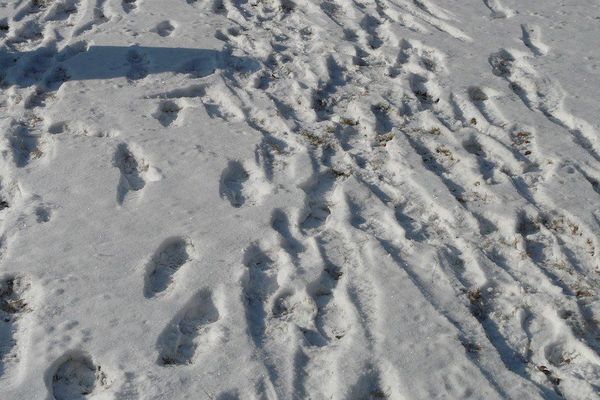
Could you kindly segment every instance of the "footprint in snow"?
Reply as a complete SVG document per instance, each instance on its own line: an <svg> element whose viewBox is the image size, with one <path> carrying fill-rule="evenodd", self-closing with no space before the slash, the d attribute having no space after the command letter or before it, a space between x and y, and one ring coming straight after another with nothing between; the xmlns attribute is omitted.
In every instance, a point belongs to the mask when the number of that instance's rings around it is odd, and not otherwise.
<svg viewBox="0 0 600 400"><path fill-rule="evenodd" d="M244 185L250 176L239 161L231 160L233 161L229 161L228 165L222 173L219 190L221 197L227 199L233 207L238 208L244 205L246 201L246 197L244 194Z"/></svg>
<svg viewBox="0 0 600 400"><path fill-rule="evenodd" d="M175 26L170 21L166 20L161 22L151 31L162 37L167 37L171 35L175 29Z"/></svg>
<svg viewBox="0 0 600 400"><path fill-rule="evenodd" d="M65 355L58 360L50 372L50 386L54 400L82 400L98 393L108 386L107 377L100 367L93 362L90 356L83 352L77 351Z"/></svg>
<svg viewBox="0 0 600 400"><path fill-rule="evenodd" d="M17 360L18 356L15 350L17 344L14 337L16 323L22 314L27 311L27 305L24 299L24 293L28 290L28 285L19 277L8 276L0 279L0 376L4 375L6 367L8 362Z"/></svg>
<svg viewBox="0 0 600 400"><path fill-rule="evenodd" d="M211 290L207 289L203 289L193 296L162 333L157 342L157 348L159 352L158 363L163 366L174 365L182 365L191 364L199 347L208 345L213 338L211 336L210 325L219 320L219 313L213 302Z"/></svg>
<svg viewBox="0 0 600 400"><path fill-rule="evenodd" d="M139 150L134 151L125 142L118 145L113 158L113 165L120 170L120 177L117 189L117 201L119 205L123 205L125 199L129 192L139 192L145 187L147 182L159 181L162 177L159 171L155 168L151 167L147 161L141 155Z"/></svg>
<svg viewBox="0 0 600 400"><path fill-rule="evenodd" d="M146 56L138 50L133 48L128 51L127 56L127 61L129 64L129 70L127 73L127 78L130 80L139 80L144 78L148 75L149 71L148 66L149 63Z"/></svg>
<svg viewBox="0 0 600 400"><path fill-rule="evenodd" d="M171 100L164 100L160 102L157 110L153 115L161 124L164 127L169 127L177 120L179 113L183 108L176 102Z"/></svg>
<svg viewBox="0 0 600 400"><path fill-rule="evenodd" d="M146 298L152 298L168 289L172 285L174 276L178 270L196 256L193 244L190 239L181 237L173 237L163 241L147 265L146 270L144 289L144 294Z"/></svg>

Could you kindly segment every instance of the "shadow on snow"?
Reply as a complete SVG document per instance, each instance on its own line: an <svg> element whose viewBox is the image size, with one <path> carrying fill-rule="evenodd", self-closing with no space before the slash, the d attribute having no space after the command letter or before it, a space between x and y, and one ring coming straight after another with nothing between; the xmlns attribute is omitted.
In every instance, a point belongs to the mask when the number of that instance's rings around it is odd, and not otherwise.
<svg viewBox="0 0 600 400"><path fill-rule="evenodd" d="M247 57L237 57L225 50L133 46L88 46L83 41L66 47L59 51L52 48L42 48L26 52L13 51L5 48L0 50L0 83L5 87L15 85L21 87L35 86L50 91L57 90L65 81L110 79L123 77L133 81L142 79L149 75L170 72L187 74L195 78L201 78L212 74L219 69L227 73L240 72L255 72L259 67L258 61Z"/></svg>

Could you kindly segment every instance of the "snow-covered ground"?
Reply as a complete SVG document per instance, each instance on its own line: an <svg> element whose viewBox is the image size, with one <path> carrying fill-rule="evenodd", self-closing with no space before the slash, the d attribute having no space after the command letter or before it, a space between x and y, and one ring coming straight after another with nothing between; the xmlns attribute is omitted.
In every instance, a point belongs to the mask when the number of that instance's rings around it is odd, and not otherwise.
<svg viewBox="0 0 600 400"><path fill-rule="evenodd" d="M0 400L151 399L600 399L600 3L595 0L8 0L0 2Z"/></svg>

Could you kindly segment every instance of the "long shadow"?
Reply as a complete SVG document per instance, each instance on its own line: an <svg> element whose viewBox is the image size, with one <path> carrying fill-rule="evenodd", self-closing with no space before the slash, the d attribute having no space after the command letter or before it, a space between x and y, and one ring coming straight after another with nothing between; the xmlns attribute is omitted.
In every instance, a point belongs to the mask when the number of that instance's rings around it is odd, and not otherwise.
<svg viewBox="0 0 600 400"><path fill-rule="evenodd" d="M21 87L36 86L49 91L57 90L63 82L75 80L98 80L124 77L130 80L140 80L151 74L170 72L185 74L195 78L207 77L219 70L247 73L256 71L260 66L257 60L247 57L236 57L227 50L133 46L88 46L84 41L67 46L60 50L47 47L25 52L21 52L6 48L0 49L0 74L1 84L5 87L15 85Z"/></svg>

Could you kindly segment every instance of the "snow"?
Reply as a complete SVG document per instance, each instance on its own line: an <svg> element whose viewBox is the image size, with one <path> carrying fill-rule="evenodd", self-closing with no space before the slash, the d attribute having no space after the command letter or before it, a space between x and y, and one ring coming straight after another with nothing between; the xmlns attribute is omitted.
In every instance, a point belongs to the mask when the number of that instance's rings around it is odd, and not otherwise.
<svg viewBox="0 0 600 400"><path fill-rule="evenodd" d="M0 2L0 400L151 399L600 399L600 205L600 116L597 97L600 89L600 4L595 0L323 0L17 0Z"/></svg>

